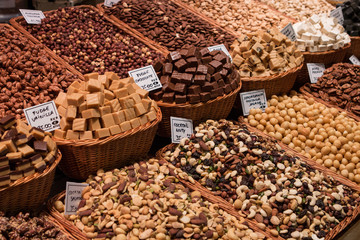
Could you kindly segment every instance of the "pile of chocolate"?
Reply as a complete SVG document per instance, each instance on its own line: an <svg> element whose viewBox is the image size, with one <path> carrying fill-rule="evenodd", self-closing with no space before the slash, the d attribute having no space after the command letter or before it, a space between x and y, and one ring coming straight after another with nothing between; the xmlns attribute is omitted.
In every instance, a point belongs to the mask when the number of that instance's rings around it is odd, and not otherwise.
<svg viewBox="0 0 360 240"><path fill-rule="evenodd" d="M351 1L347 1L341 5L342 10L344 18L344 22L343 25L347 33L351 36L359 36L360 34L360 0L349 0Z"/></svg>

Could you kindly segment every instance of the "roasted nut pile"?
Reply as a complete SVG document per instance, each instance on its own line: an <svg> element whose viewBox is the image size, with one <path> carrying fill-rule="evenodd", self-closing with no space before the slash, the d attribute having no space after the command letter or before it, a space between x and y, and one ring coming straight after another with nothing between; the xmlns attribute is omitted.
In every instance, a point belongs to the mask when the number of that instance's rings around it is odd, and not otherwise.
<svg viewBox="0 0 360 240"><path fill-rule="evenodd" d="M266 139L248 131L245 125L235 125L232 121L223 120L217 121L209 120L196 127L194 133L190 139L184 138L176 148L163 154L165 159L188 174L185 178L190 180L194 179L210 190L215 194L224 198L234 205L240 214L245 214L248 218L257 220L259 227L263 230L270 226L270 232L275 236L279 235L286 239L313 239L322 238L341 221L352 214L355 206L360 199L359 194L329 177L305 164L298 159L289 155L270 139Z"/></svg>
<svg viewBox="0 0 360 240"><path fill-rule="evenodd" d="M90 176L87 182L89 186L84 189L82 194L83 198L79 205L78 215L65 216L90 238L100 238L125 240L130 239L155 239L159 240L176 239L264 239L262 234L254 232L234 217L220 209L217 204L213 204L203 199L199 191L191 191L178 182L174 175L177 170L165 163L161 167L157 159L152 159L118 170L105 172L99 169L96 176ZM54 203L58 211L63 212L65 207L60 200Z"/></svg>
<svg viewBox="0 0 360 240"><path fill-rule="evenodd" d="M222 51L215 50L211 52L206 48L201 49L194 47L180 49L180 52L171 52L168 56L166 62L157 62L153 65L163 86L161 90L151 92L150 95L154 100L168 103L185 104L187 103L194 104L201 102L206 102L229 93L238 88L240 81L239 75L234 69L229 57Z"/></svg>
<svg viewBox="0 0 360 240"><path fill-rule="evenodd" d="M68 239L66 235L55 225L45 216L34 217L30 217L29 213L24 213L20 212L17 216L13 216L9 218L5 216L1 211L0 214L0 240L11 239L45 239L66 240Z"/></svg>
<svg viewBox="0 0 360 240"><path fill-rule="evenodd" d="M231 54L233 59L233 63L238 69L241 77L263 77L281 73L300 66L304 60L302 53L296 48L295 44L278 30L274 28L267 31L258 31L252 35L244 36L234 41L234 42L231 46Z"/></svg>
<svg viewBox="0 0 360 240"><path fill-rule="evenodd" d="M304 0L300 2L293 0L259 0L264 3L270 6L290 17L295 19L298 21L302 21L310 17L314 14L328 13L335 8L335 7L330 4L325 0Z"/></svg>
<svg viewBox="0 0 360 240"><path fill-rule="evenodd" d="M199 0L181 0L184 2L200 10L200 12L215 20L223 27L227 27L234 30L239 34L246 34L254 32L258 30L266 30L272 27L284 28L290 21L290 19L273 10L266 5L252 0L209 0L205 1Z"/></svg>
<svg viewBox="0 0 360 240"><path fill-rule="evenodd" d="M141 0L124 0L110 8L105 7L106 14L113 15L133 28L137 30L147 37L166 47L171 51L178 50L183 47L187 47L193 45L199 47L208 47L219 44L231 45L235 37L212 25L190 12L167 0L157 0L153 1Z"/></svg>
<svg viewBox="0 0 360 240"><path fill-rule="evenodd" d="M273 96L268 102L268 107L263 114L261 110L255 109L251 110L249 117L245 119L249 124L265 132L286 144L297 151L330 169L337 172L355 182L360 184L360 164L359 160L360 154L360 123L349 117L343 112L340 113L336 108L329 108L322 104L315 102L313 98L304 99L303 95L299 95L295 92L288 96Z"/></svg>
<svg viewBox="0 0 360 240"><path fill-rule="evenodd" d="M344 22L343 25L347 32L350 36L360 36L360 1L358 0L351 0L343 3L341 6L344 18Z"/></svg>
<svg viewBox="0 0 360 240"><path fill-rule="evenodd" d="M5 26L0 26L0 102L0 116L4 116L10 114L16 114L16 118L25 118L22 109L52 100L57 96L59 92L66 89L77 77L66 70L66 68L60 65L50 58L49 56L41 46L32 44L29 40L18 33Z"/></svg>
<svg viewBox="0 0 360 240"><path fill-rule="evenodd" d="M346 109L359 116L360 116L360 66L355 65L346 63L338 63L329 68L325 70L323 76L318 78L317 83L313 84L307 84L304 88L316 97L342 108Z"/></svg>
<svg viewBox="0 0 360 240"><path fill-rule="evenodd" d="M27 24L24 19L20 22L22 26L40 41L68 62L83 74L94 72L98 72L102 74L106 71L112 71L117 73L121 77L128 77L128 71L148 65L160 56L156 51L149 48L143 43L123 31L107 20L96 11L89 8L62 8L47 14L40 25L33 25Z"/></svg>
<svg viewBox="0 0 360 240"><path fill-rule="evenodd" d="M51 138L51 133L45 132L40 129L33 128L23 121L19 119L15 120L15 116L11 115L8 115L0 119L0 135L1 139L0 144L0 187L6 187L20 178L29 176L37 172L41 173L55 161L58 153L56 143Z"/></svg>

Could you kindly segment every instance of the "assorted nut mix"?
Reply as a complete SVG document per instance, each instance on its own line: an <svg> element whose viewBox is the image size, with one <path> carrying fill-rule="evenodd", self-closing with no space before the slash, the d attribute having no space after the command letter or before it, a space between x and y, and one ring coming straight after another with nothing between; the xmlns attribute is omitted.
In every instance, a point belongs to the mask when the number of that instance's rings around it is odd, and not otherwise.
<svg viewBox="0 0 360 240"><path fill-rule="evenodd" d="M273 27L284 28L291 20L284 15L271 9L270 7L257 1L249 0L209 0L205 1L199 0L181 0L186 3L187 3L192 7L197 8L202 13L218 22L223 27L227 27L235 31L239 34L247 34L261 30L266 30Z"/></svg>
<svg viewBox="0 0 360 240"><path fill-rule="evenodd" d="M8 115L0 119L0 135L1 139L0 144L0 187L6 187L20 178L32 175L36 172L41 173L55 161L57 157L57 147L55 142L51 138L51 133L45 132L40 129L34 128L18 118L17 121L13 115Z"/></svg>
<svg viewBox="0 0 360 240"><path fill-rule="evenodd" d="M360 123L349 117L347 117L345 112L340 112L335 108L329 108L322 104L317 102L312 98L305 99L303 95L299 95L295 92L288 96L273 96L268 102L268 108L266 108L264 113L259 109L252 109L249 116L244 120L252 126L272 136L286 144L290 147L308 157L330 169L337 172L355 182L360 184Z"/></svg>
<svg viewBox="0 0 360 240"><path fill-rule="evenodd" d="M194 47L184 48L179 51L171 52L168 56L165 62L155 62L154 68L160 78L162 85L162 90L150 92L150 95L154 100L168 103L185 104L187 103L194 104L201 102L206 102L229 93L238 88L240 82L239 74L234 69L229 57L222 51L215 50L211 52L206 48L201 49Z"/></svg>
<svg viewBox="0 0 360 240"><path fill-rule="evenodd" d="M21 212L16 215L9 218L5 216L1 211L0 213L0 240L13 239L45 239L66 240L68 239L66 235L52 222L48 218L48 217L43 215L38 217L30 217L30 213L23 213Z"/></svg>
<svg viewBox="0 0 360 240"><path fill-rule="evenodd" d="M133 28L140 32L147 37L166 47L171 51L178 50L183 47L187 47L193 45L197 47L209 47L213 45L222 44L229 45L234 41L235 37L219 28L212 25L206 21L187 10L168 0L156 0L152 1L142 0L124 0L110 8L105 7L105 12L110 15L113 15Z"/></svg>
<svg viewBox="0 0 360 240"><path fill-rule="evenodd" d="M358 0L352 0L344 2L341 6L344 20L344 21L343 25L346 30L347 33L351 36L360 36L360 1Z"/></svg>
<svg viewBox="0 0 360 240"><path fill-rule="evenodd" d="M231 240L242 239L265 239L263 235L255 232L247 227L244 220L240 221L219 208L217 204L213 204L203 199L200 192L192 191L184 187L174 175L179 171L165 163L160 165L157 159L151 159L146 162L140 162L125 168L106 172L99 170L96 176L90 176L87 182L89 186L82 191L82 200L79 205L78 214L65 217L72 222L89 238L124 239L156 239L160 240L175 239L227 239ZM56 200L55 207L60 212L64 212L64 203Z"/></svg>
<svg viewBox="0 0 360 240"><path fill-rule="evenodd" d="M141 89L134 81L132 77L121 79L113 72L107 72L103 75L98 75L98 73L93 73L85 75L86 82L74 82L68 89L67 93L60 93L55 101L58 108L59 115L61 116L60 126L62 130L56 129L53 136L61 139L86 140L96 138L104 138L137 128L149 122L151 122L157 118L157 104L148 97L148 91Z"/></svg>
<svg viewBox="0 0 360 240"><path fill-rule="evenodd" d="M358 193L341 184L330 177L302 162L297 158L289 155L270 139L264 138L248 131L245 125L237 125L230 121L224 120L217 121L209 120L195 128L195 132L190 139L184 138L175 148L164 153L164 158L188 174L185 178L191 181L196 180L215 194L224 198L234 205L240 214L245 214L248 218L257 220L259 228L264 230L269 226L271 234L288 239L315 239L322 238L341 221L347 216L351 216L357 203L360 199ZM180 178L183 173L179 173Z"/></svg>
<svg viewBox="0 0 360 240"><path fill-rule="evenodd" d="M28 32L68 62L83 74L94 72L98 72L102 74L106 71L111 71L115 72L121 77L128 77L128 71L148 65L160 56L160 54L146 46L146 45L122 30L106 19L96 11L86 7L79 8L62 8L55 11L46 13L46 18L42 20L42 24L34 25L27 24L23 18L20 23Z"/></svg>
<svg viewBox="0 0 360 240"><path fill-rule="evenodd" d="M281 73L300 66L304 60L302 53L296 48L295 44L278 30L274 28L265 32L263 31L258 31L253 34L239 38L231 45L231 54L233 59L233 63L238 69L241 77L263 77Z"/></svg>
<svg viewBox="0 0 360 240"><path fill-rule="evenodd" d="M346 109L359 116L360 116L360 66L355 65L346 63L338 63L329 68L325 70L323 75L319 78L315 84L308 84L303 88L316 97L342 108Z"/></svg>
<svg viewBox="0 0 360 240"><path fill-rule="evenodd" d="M69 72L62 66L53 60L40 45L34 45L25 37L4 25L0 27L0 85L1 89L0 94L0 116L4 116L10 114L15 114L17 118L24 118L23 109L49 101L57 96L59 92L66 89L77 77Z"/></svg>

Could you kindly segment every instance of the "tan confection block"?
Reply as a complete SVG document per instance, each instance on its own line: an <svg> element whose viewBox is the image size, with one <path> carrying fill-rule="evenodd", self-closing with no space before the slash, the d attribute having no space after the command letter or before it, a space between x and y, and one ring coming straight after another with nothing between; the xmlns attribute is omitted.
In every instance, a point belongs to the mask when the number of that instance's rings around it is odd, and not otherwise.
<svg viewBox="0 0 360 240"><path fill-rule="evenodd" d="M133 84L127 84L126 87L128 91L129 96L130 95L136 92L136 89Z"/></svg>
<svg viewBox="0 0 360 240"><path fill-rule="evenodd" d="M280 68L281 66L281 60L280 62L279 58L272 58L274 59L270 59L269 64L271 70Z"/></svg>
<svg viewBox="0 0 360 240"><path fill-rule="evenodd" d="M272 36L268 33L264 32L262 36L262 39L266 42L270 42L272 38Z"/></svg>
<svg viewBox="0 0 360 240"><path fill-rule="evenodd" d="M280 45L282 41L283 37L282 39L281 35L277 34L279 35L276 35L272 37L272 41L277 45Z"/></svg>
<svg viewBox="0 0 360 240"><path fill-rule="evenodd" d="M66 115L66 108L60 105L60 106L57 107L58 112L61 117L65 117Z"/></svg>
<svg viewBox="0 0 360 240"><path fill-rule="evenodd" d="M120 133L122 132L120 127L119 125L115 125L110 127L109 126L109 130L111 135L115 135Z"/></svg>
<svg viewBox="0 0 360 240"><path fill-rule="evenodd" d="M296 49L294 52L294 57L296 58L302 56L302 54L300 50Z"/></svg>
<svg viewBox="0 0 360 240"><path fill-rule="evenodd" d="M250 41L245 41L241 42L241 43L239 47L241 52L243 52L247 51L251 48L251 44Z"/></svg>
<svg viewBox="0 0 360 240"><path fill-rule="evenodd" d="M132 94L128 96L133 99L135 104L141 103L141 98L139 94L135 93Z"/></svg>
<svg viewBox="0 0 360 240"><path fill-rule="evenodd" d="M249 58L252 54L250 50L248 51L242 52L242 57L245 59Z"/></svg>
<svg viewBox="0 0 360 240"><path fill-rule="evenodd" d="M18 138L15 142L16 146L19 146L28 142L28 141L27 137L23 138ZM0 153L1 155L1 150Z"/></svg>
<svg viewBox="0 0 360 240"><path fill-rule="evenodd" d="M11 153L7 153L6 156L9 160L14 159L21 159L22 157L22 153L20 152L9 152Z"/></svg>
<svg viewBox="0 0 360 240"><path fill-rule="evenodd" d="M67 101L68 105L71 105L78 106L83 102L84 102L85 99L84 94L78 93L73 93L71 94L67 94Z"/></svg>
<svg viewBox="0 0 360 240"><path fill-rule="evenodd" d="M270 56L268 52L263 52L263 53L260 58L262 62L267 62L269 60Z"/></svg>
<svg viewBox="0 0 360 240"><path fill-rule="evenodd" d="M112 112L117 112L121 110L121 107L118 99L114 99L110 101L109 100L109 104L111 108Z"/></svg>
<svg viewBox="0 0 360 240"><path fill-rule="evenodd" d="M142 115L147 112L143 104L141 103L137 103L139 104L135 104L134 107L135 113L137 117L141 115Z"/></svg>
<svg viewBox="0 0 360 240"><path fill-rule="evenodd" d="M120 124L120 125L122 132L124 132L132 129L130 121L126 121Z"/></svg>
<svg viewBox="0 0 360 240"><path fill-rule="evenodd" d="M110 100L111 100L115 98L115 94L111 91L106 89L104 90L105 98L105 99Z"/></svg>
<svg viewBox="0 0 360 240"><path fill-rule="evenodd" d="M120 80L120 79L116 73L112 72L105 72L105 76L106 75L108 79L113 80Z"/></svg>
<svg viewBox="0 0 360 240"><path fill-rule="evenodd" d="M157 101L151 100L152 101L151 108L152 106L155 110L155 112L158 108L158 106L156 102Z"/></svg>
<svg viewBox="0 0 360 240"><path fill-rule="evenodd" d="M130 109L125 109L124 112L126 121L128 121L136 117L136 114L134 108L128 108Z"/></svg>
<svg viewBox="0 0 360 240"><path fill-rule="evenodd" d="M235 55L237 56L233 57L233 64L235 64L235 66L239 67L244 61L244 57L243 59L240 55Z"/></svg>
<svg viewBox="0 0 360 240"><path fill-rule="evenodd" d="M29 135L29 129L30 131L29 127L23 128L25 127L20 127L18 126L17 128L18 134L22 134Z"/></svg>
<svg viewBox="0 0 360 240"><path fill-rule="evenodd" d="M1 142L0 143L0 155L3 155L8 152L8 149L5 143Z"/></svg>
<svg viewBox="0 0 360 240"><path fill-rule="evenodd" d="M280 54L284 53L285 49L283 46L279 46L274 49L278 54Z"/></svg>
<svg viewBox="0 0 360 240"><path fill-rule="evenodd" d="M103 92L99 92L96 94L98 94L100 106L103 106L104 104L105 98L105 94Z"/></svg>
<svg viewBox="0 0 360 240"><path fill-rule="evenodd" d="M295 63L298 67L299 66L302 64L303 60L303 56L299 56L301 57L297 57L295 61Z"/></svg>
<svg viewBox="0 0 360 240"><path fill-rule="evenodd" d="M86 99L87 107L90 108L98 108L100 106L99 95L96 93L92 93L94 94L88 94L86 95Z"/></svg>
<svg viewBox="0 0 360 240"><path fill-rule="evenodd" d="M60 123L60 127L63 131L67 131L67 130L71 129L72 123L66 120L66 118L61 118Z"/></svg>
<svg viewBox="0 0 360 240"><path fill-rule="evenodd" d="M85 82L81 82L80 90L85 91L86 91L87 87L87 82L83 81Z"/></svg>
<svg viewBox="0 0 360 240"><path fill-rule="evenodd" d="M74 131L86 131L87 129L86 119L84 118L77 118L73 120L72 129Z"/></svg>
<svg viewBox="0 0 360 240"><path fill-rule="evenodd" d="M80 113L87 109L87 102L83 102L78 108L78 113Z"/></svg>
<svg viewBox="0 0 360 240"><path fill-rule="evenodd" d="M75 88L81 90L81 85L79 81L74 81L70 86Z"/></svg>
<svg viewBox="0 0 360 240"><path fill-rule="evenodd" d="M101 128L101 126L99 118L92 118L88 120L88 129L92 131L96 130Z"/></svg>
<svg viewBox="0 0 360 240"><path fill-rule="evenodd" d="M145 114L141 116L140 115L139 120L141 125L145 125L148 121L148 119L146 115Z"/></svg>
<svg viewBox="0 0 360 240"><path fill-rule="evenodd" d="M129 77L121 79L121 81L125 84L134 83L134 79L132 77Z"/></svg>
<svg viewBox="0 0 360 240"><path fill-rule="evenodd" d="M108 113L110 114L103 115L101 118L101 122L103 127L105 128L109 128L111 126L115 125L115 123L112 113Z"/></svg>
<svg viewBox="0 0 360 240"><path fill-rule="evenodd" d="M143 99L142 98L142 103L146 111L146 112L150 111L152 104L152 100L151 100L147 98Z"/></svg>
<svg viewBox="0 0 360 240"><path fill-rule="evenodd" d="M61 139L65 139L66 135L66 131L60 130L61 129L57 129L55 130L54 131L54 137Z"/></svg>
<svg viewBox="0 0 360 240"><path fill-rule="evenodd" d="M261 72L265 71L265 66L261 63L259 63L259 65L258 63L254 69L255 72Z"/></svg>
<svg viewBox="0 0 360 240"><path fill-rule="evenodd" d="M110 80L107 76L106 74L104 75L99 75L98 80L99 80L101 84L105 86L105 88L108 88L110 85Z"/></svg>
<svg viewBox="0 0 360 240"><path fill-rule="evenodd" d="M99 108L100 114L100 116L103 116L107 114L111 113L111 107L109 106L104 106Z"/></svg>
<svg viewBox="0 0 360 240"><path fill-rule="evenodd" d="M135 102L132 98L128 97L123 97L125 98L120 98L118 99L120 103L122 109L132 108L135 104Z"/></svg>
<svg viewBox="0 0 360 240"><path fill-rule="evenodd" d="M156 113L155 111L151 111L145 115L147 116L149 122L150 122L156 119L157 118Z"/></svg>
<svg viewBox="0 0 360 240"><path fill-rule="evenodd" d="M120 124L126 120L124 110L120 110L122 111L114 112L112 113L114 120L116 124Z"/></svg>
<svg viewBox="0 0 360 240"><path fill-rule="evenodd" d="M22 156L25 157L26 157L35 153L34 149L29 146L30 145L24 144L20 146L18 146L18 151L21 152Z"/></svg>
<svg viewBox="0 0 360 240"><path fill-rule="evenodd" d="M136 90L141 89L140 86L139 87L136 83L132 83L132 85L135 90L136 93Z"/></svg>
<svg viewBox="0 0 360 240"><path fill-rule="evenodd" d="M104 138L110 136L110 133L109 128L100 128L102 129L95 130L95 138Z"/></svg>
<svg viewBox="0 0 360 240"><path fill-rule="evenodd" d="M252 53L258 55L258 56L262 55L262 54L264 50L264 46L258 42L256 42L252 47Z"/></svg>
<svg viewBox="0 0 360 240"><path fill-rule="evenodd" d="M92 118L96 118L100 117L100 113L99 109L91 108L92 109L88 109L81 112L83 113L81 113L83 118L88 119Z"/></svg>
<svg viewBox="0 0 360 240"><path fill-rule="evenodd" d="M95 72L87 74L84 75L86 81L89 81L91 79L98 79L99 74Z"/></svg>
<svg viewBox="0 0 360 240"><path fill-rule="evenodd" d="M20 119L16 119L16 128L22 127L23 128L29 128L30 131L31 127L32 126L30 126L24 121Z"/></svg>
<svg viewBox="0 0 360 240"><path fill-rule="evenodd" d="M141 126L139 118L135 118L131 120L130 121L131 125L133 129L138 127Z"/></svg>
<svg viewBox="0 0 360 240"><path fill-rule="evenodd" d="M72 130L67 130L66 137L66 139L75 140L79 139L79 132L76 132Z"/></svg>
<svg viewBox="0 0 360 240"><path fill-rule="evenodd" d="M69 105L66 110L66 114L65 117L67 121L71 121L76 118L77 114L77 107L73 105Z"/></svg>
<svg viewBox="0 0 360 240"><path fill-rule="evenodd" d="M147 98L149 94L150 93L146 90L139 88L140 89L136 89L136 93L142 98Z"/></svg>
<svg viewBox="0 0 360 240"><path fill-rule="evenodd" d="M111 83L109 88L108 89L113 91L121 88L125 85L124 84L122 81L118 80L113 80Z"/></svg>
<svg viewBox="0 0 360 240"><path fill-rule="evenodd" d="M269 57L270 59L274 59L278 57L278 55L276 51L274 50L269 53Z"/></svg>
<svg viewBox="0 0 360 240"><path fill-rule="evenodd" d="M126 97L128 96L128 92L127 88L121 88L119 89L113 91L113 92L116 98L121 98Z"/></svg>
<svg viewBox="0 0 360 240"><path fill-rule="evenodd" d="M57 107L61 106L65 107L64 104L65 103L67 103L66 96L67 96L66 93L62 92L59 92L58 96L56 97L55 101L54 101Z"/></svg>
<svg viewBox="0 0 360 240"><path fill-rule="evenodd" d="M79 138L82 140L88 140L93 139L93 136L92 131L83 131L85 132L80 132Z"/></svg>
<svg viewBox="0 0 360 240"><path fill-rule="evenodd" d="M233 56L235 56L239 54L241 54L241 52L240 48L238 44L237 44L233 46L233 51L232 52Z"/></svg>
<svg viewBox="0 0 360 240"><path fill-rule="evenodd" d="M258 56L254 55L253 55L248 58L249 62L253 65L255 65L261 62L260 58Z"/></svg>
<svg viewBox="0 0 360 240"><path fill-rule="evenodd" d="M43 141L45 141L47 143L47 147L48 151L55 151L55 152L57 151L57 147L56 142L52 140L51 136L46 136Z"/></svg>

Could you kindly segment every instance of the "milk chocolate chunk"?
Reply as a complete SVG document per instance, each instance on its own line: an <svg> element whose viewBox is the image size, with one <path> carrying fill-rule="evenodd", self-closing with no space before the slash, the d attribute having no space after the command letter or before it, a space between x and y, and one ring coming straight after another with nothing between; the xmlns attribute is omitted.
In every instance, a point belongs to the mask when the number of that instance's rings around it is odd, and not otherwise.
<svg viewBox="0 0 360 240"><path fill-rule="evenodd" d="M200 94L200 98L201 102L206 102L210 100L211 98L211 94L208 92L203 92L201 93Z"/></svg>
<svg viewBox="0 0 360 240"><path fill-rule="evenodd" d="M223 69L219 72L220 74L224 81L225 80L227 79L227 74L228 76L229 71L225 69Z"/></svg>
<svg viewBox="0 0 360 240"><path fill-rule="evenodd" d="M19 170L21 171L12 171L10 174L10 179L11 181L15 181L23 177L23 171Z"/></svg>
<svg viewBox="0 0 360 240"><path fill-rule="evenodd" d="M186 94L186 84L182 83L177 83L175 86L175 92L182 94Z"/></svg>
<svg viewBox="0 0 360 240"><path fill-rule="evenodd" d="M203 92L210 92L213 88L212 84L208 82L204 82L206 83L201 87Z"/></svg>
<svg viewBox="0 0 360 240"><path fill-rule="evenodd" d="M199 94L201 91L201 87L196 85L192 85L194 86L190 86L188 89L188 93L191 94Z"/></svg>
<svg viewBox="0 0 360 240"><path fill-rule="evenodd" d="M151 93L151 97L156 101L160 101L162 99L163 93L164 92L159 91L157 92Z"/></svg>
<svg viewBox="0 0 360 240"><path fill-rule="evenodd" d="M165 92L171 92L175 91L175 84L171 82L166 82L168 83L163 84L162 91Z"/></svg>
<svg viewBox="0 0 360 240"><path fill-rule="evenodd" d="M198 94L191 94L187 95L188 100L190 104L195 104L200 102L200 95Z"/></svg>
<svg viewBox="0 0 360 240"><path fill-rule="evenodd" d="M180 71L183 71L186 67L188 63L183 59L181 59L177 61L174 63L174 65L176 68L177 69Z"/></svg>
<svg viewBox="0 0 360 240"><path fill-rule="evenodd" d="M223 51L218 50L213 50L215 51L211 51L209 54L214 57L215 56L222 52Z"/></svg>
<svg viewBox="0 0 360 240"><path fill-rule="evenodd" d="M189 57L187 58L191 57L195 57L196 56L197 48L194 46L193 46L189 48L188 47L186 57Z"/></svg>
<svg viewBox="0 0 360 240"><path fill-rule="evenodd" d="M157 72L161 70L163 66L163 65L160 61L156 61L154 65L153 66L155 71Z"/></svg>
<svg viewBox="0 0 360 240"><path fill-rule="evenodd" d="M170 82L170 76L166 75L165 76L161 76L160 79L160 81L162 85L168 82Z"/></svg>
<svg viewBox="0 0 360 240"><path fill-rule="evenodd" d="M174 71L171 76L171 82L176 83L181 82L182 76L182 74L178 72L176 72Z"/></svg>
<svg viewBox="0 0 360 240"><path fill-rule="evenodd" d="M189 73L193 74L196 73L197 68L195 67L189 67L191 68L187 68L185 71L185 73Z"/></svg>
<svg viewBox="0 0 360 240"><path fill-rule="evenodd" d="M43 141L34 141L34 147L35 151L43 152L47 151L47 143Z"/></svg>
<svg viewBox="0 0 360 240"><path fill-rule="evenodd" d="M225 94L227 94L231 92L232 90L232 88L230 84L225 84L227 85L223 86L223 90Z"/></svg>
<svg viewBox="0 0 360 240"><path fill-rule="evenodd" d="M9 185L11 181L10 179L10 175L6 175L4 176L0 176L0 187L4 187Z"/></svg>
<svg viewBox="0 0 360 240"><path fill-rule="evenodd" d="M175 93L174 92L170 92L168 93L164 93L162 98L163 102L170 103L172 103L174 101L174 97Z"/></svg>
<svg viewBox="0 0 360 240"><path fill-rule="evenodd" d="M215 70L215 71L219 71L222 65L223 64L219 61L215 60L212 61L208 64L213 67Z"/></svg>
<svg viewBox="0 0 360 240"><path fill-rule="evenodd" d="M199 74L206 75L208 72L208 67L204 65L199 65L197 69L197 73Z"/></svg>
<svg viewBox="0 0 360 240"><path fill-rule="evenodd" d="M225 85L225 84L224 80L220 79L217 83L219 87L224 87Z"/></svg>
<svg viewBox="0 0 360 240"><path fill-rule="evenodd" d="M205 57L210 55L210 50L209 52L208 48L202 48L200 51L200 53L201 57Z"/></svg>
<svg viewBox="0 0 360 240"><path fill-rule="evenodd" d="M190 85L192 81L193 75L188 73L185 73L181 74L181 82L187 85Z"/></svg>
<svg viewBox="0 0 360 240"><path fill-rule="evenodd" d="M186 49L181 49L179 52L179 53L182 57L186 57L188 52L188 50Z"/></svg>
<svg viewBox="0 0 360 240"><path fill-rule="evenodd" d="M211 62L212 61L212 57L210 56L205 56L207 57L203 57L202 56L201 61L203 64L207 64Z"/></svg>
<svg viewBox="0 0 360 240"><path fill-rule="evenodd" d="M2 125L6 125L12 122L13 121L15 121L15 116L13 115L7 115L3 117L0 119L0 124Z"/></svg>
<svg viewBox="0 0 360 240"><path fill-rule="evenodd" d="M197 67L198 65L198 61L196 57L192 57L187 59L188 65L188 67Z"/></svg>
<svg viewBox="0 0 360 240"><path fill-rule="evenodd" d="M181 104L186 103L187 99L186 95L175 95L175 103L177 104Z"/></svg>
<svg viewBox="0 0 360 240"><path fill-rule="evenodd" d="M204 75L195 75L193 80L194 84L200 85L204 85L206 81L206 76Z"/></svg>
<svg viewBox="0 0 360 240"><path fill-rule="evenodd" d="M3 137L3 139L7 140L8 139L13 139L11 140L15 139L18 133L17 129L15 128L11 128L13 129L8 129L10 130L6 131Z"/></svg>
<svg viewBox="0 0 360 240"><path fill-rule="evenodd" d="M213 89L213 91L212 89L210 93L211 95L211 99L217 98L218 97L218 93L217 89Z"/></svg>
<svg viewBox="0 0 360 240"><path fill-rule="evenodd" d="M214 81L221 81L219 80L223 81L221 76L219 72L217 72L211 76L211 80Z"/></svg>
<svg viewBox="0 0 360 240"><path fill-rule="evenodd" d="M173 64L171 63L165 63L165 65L163 67L163 74L167 74L170 75L172 73L173 69Z"/></svg>
<svg viewBox="0 0 360 240"><path fill-rule="evenodd" d="M225 53L221 52L221 53L216 55L214 58L216 60L223 63L224 64L226 63L227 59L227 57Z"/></svg>
<svg viewBox="0 0 360 240"><path fill-rule="evenodd" d="M230 70L231 68L231 63L227 63L223 65L223 68L227 70Z"/></svg>

